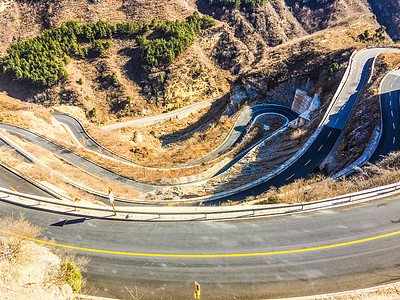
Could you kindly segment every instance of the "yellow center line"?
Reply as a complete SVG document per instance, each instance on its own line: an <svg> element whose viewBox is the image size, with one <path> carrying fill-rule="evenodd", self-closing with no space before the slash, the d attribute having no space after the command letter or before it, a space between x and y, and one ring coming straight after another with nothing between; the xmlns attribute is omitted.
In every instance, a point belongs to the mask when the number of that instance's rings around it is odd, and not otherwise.
<svg viewBox="0 0 400 300"><path fill-rule="evenodd" d="M330 131L327 137L329 138L332 132L333 131Z"/></svg>
<svg viewBox="0 0 400 300"><path fill-rule="evenodd" d="M391 115L393 118L393 111L391 111Z"/></svg>
<svg viewBox="0 0 400 300"><path fill-rule="evenodd" d="M149 190L137 187L133 186L132 187L137 190L144 191L148 192ZM127 183L127 185L128 185L128 184Z"/></svg>
<svg viewBox="0 0 400 300"><path fill-rule="evenodd" d="M14 191L15 192L17 192L14 188L10 186L10 189Z"/></svg>
<svg viewBox="0 0 400 300"><path fill-rule="evenodd" d="M27 136L23 134L16 131L10 130L11 129L6 129L7 131L12 132L19 135L26 137Z"/></svg>
<svg viewBox="0 0 400 300"><path fill-rule="evenodd" d="M395 81L400 77L398 76L393 80Z"/></svg>
<svg viewBox="0 0 400 300"><path fill-rule="evenodd" d="M41 141L35 139L35 140L37 143L41 143Z"/></svg>
<svg viewBox="0 0 400 300"><path fill-rule="evenodd" d="M64 154L64 156L71 159L72 158L68 155Z"/></svg>
<svg viewBox="0 0 400 300"><path fill-rule="evenodd" d="M99 171L98 172L99 174L103 175L105 174Z"/></svg>
<svg viewBox="0 0 400 300"><path fill-rule="evenodd" d="M52 150L56 150L52 147L48 147Z"/></svg>
<svg viewBox="0 0 400 300"><path fill-rule="evenodd" d="M79 163L82 165L87 167L87 165L83 163Z"/></svg>
<svg viewBox="0 0 400 300"><path fill-rule="evenodd" d="M395 137L393 137L393 145L395 142Z"/></svg>
<svg viewBox="0 0 400 300"><path fill-rule="evenodd" d="M395 129L395 123L393 123L393 129Z"/></svg>
<svg viewBox="0 0 400 300"><path fill-rule="evenodd" d="M321 145L318 150L318 152L322 149L323 145Z"/></svg>
<svg viewBox="0 0 400 300"><path fill-rule="evenodd" d="M311 158L310 160L303 166L307 166L311 161Z"/></svg>
<svg viewBox="0 0 400 300"><path fill-rule="evenodd" d="M61 117L59 117L59 118L72 124L73 126L74 124L71 120Z"/></svg>
<svg viewBox="0 0 400 300"><path fill-rule="evenodd" d="M292 175L285 180L287 181L293 177L294 176L296 175L294 174Z"/></svg>
<svg viewBox="0 0 400 300"><path fill-rule="evenodd" d="M167 257L190 258L213 258L236 257L265 256L269 255L288 254L323 250L340 247L362 243L381 239L398 235L400 234L400 231L393 232L386 234L371 237L347 242L316 247L299 249L289 250L275 251L265 252L243 253L209 254L174 254L152 253L128 252L95 249L89 248L79 247L57 243L31 238L16 234L6 231L0 229L0 232L27 240L49 245L65 248L84 251L100 253L135 256L154 257Z"/></svg>

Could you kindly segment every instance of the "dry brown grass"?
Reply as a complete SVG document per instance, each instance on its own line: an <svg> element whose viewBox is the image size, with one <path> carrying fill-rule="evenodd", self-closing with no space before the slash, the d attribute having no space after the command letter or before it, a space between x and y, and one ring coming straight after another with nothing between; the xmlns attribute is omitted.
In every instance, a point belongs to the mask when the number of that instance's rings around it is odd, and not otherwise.
<svg viewBox="0 0 400 300"><path fill-rule="evenodd" d="M84 199L103 206L102 202L96 201L94 197L79 189L70 185L65 181L64 177L72 180L84 186L100 192L107 193L107 188L111 187L117 196L133 198L139 197L139 193L131 187L117 182L113 182L106 178L100 178L87 173L65 161L61 160L53 155L47 150L35 145L15 139L15 142L28 152L32 154L48 167L44 167L39 165L25 162L21 156L11 152L6 148L0 149L1 160L5 162L23 173L37 180L47 182L67 192L70 198L75 199Z"/></svg>
<svg viewBox="0 0 400 300"><path fill-rule="evenodd" d="M355 175L345 179L337 181L320 175L316 175L309 179L300 179L291 184L283 186L279 188L273 188L269 190L261 195L255 198L259 200L256 204L291 203L299 203L320 200L356 192L365 190L376 187L395 183L400 181L400 152L394 152L389 154L386 158L376 164L369 164L364 167ZM250 198L246 200L254 200L254 198Z"/></svg>
<svg viewBox="0 0 400 300"><path fill-rule="evenodd" d="M4 231L0 233L0 295L6 299L71 299L72 295L72 289L67 283L62 266L65 261L73 261L80 267L85 266L85 261L77 259L70 255L40 245L29 240L40 235L41 229L31 223L21 216L17 218L10 216L0 219L0 229Z"/></svg>
<svg viewBox="0 0 400 300"><path fill-rule="evenodd" d="M187 129L196 124L206 111L201 109L201 111L181 120L174 119L158 124L141 128L123 128L118 131L108 132L103 131L91 126L87 127L88 132L101 144L107 148L142 165L163 168L178 164L185 163L205 155L217 148L225 139L237 118L229 119L225 114L217 121L221 112L214 112L217 113L209 123L203 121L196 125L195 131L192 135ZM133 141L133 132L140 134L142 141ZM155 132L155 138L150 134L151 130ZM166 146L161 146L164 141Z"/></svg>
<svg viewBox="0 0 400 300"><path fill-rule="evenodd" d="M140 181L157 184L168 183L168 179L184 177L199 174L226 158L232 158L249 147L257 142L265 133L264 129L258 126L254 126L246 138L229 151L215 159L199 165L170 169L159 169L142 167L137 165L130 165L128 166L122 162L101 156L93 152L88 151L84 149L78 149L78 153L82 156L87 158L95 162L120 175ZM183 158L187 158L188 153L196 151L196 145L191 143L192 148L188 147L188 151L182 153ZM278 123L275 123L270 130L274 130L278 127ZM206 139L212 140L212 135ZM203 151L203 155L207 154Z"/></svg>
<svg viewBox="0 0 400 300"><path fill-rule="evenodd" d="M0 248L2 251L0 259L16 260L20 260L25 258L30 255L23 252L28 250L22 248L28 241L23 238L5 233L0 233ZM11 216L0 219L0 229L4 231L8 232L25 237L34 238L38 236L41 232L40 228L32 224L23 217L20 216L17 220L12 217Z"/></svg>

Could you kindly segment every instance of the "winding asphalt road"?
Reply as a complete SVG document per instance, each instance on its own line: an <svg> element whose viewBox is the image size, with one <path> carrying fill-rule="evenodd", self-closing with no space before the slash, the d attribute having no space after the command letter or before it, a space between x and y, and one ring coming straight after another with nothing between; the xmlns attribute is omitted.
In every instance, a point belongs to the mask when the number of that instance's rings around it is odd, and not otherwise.
<svg viewBox="0 0 400 300"><path fill-rule="evenodd" d="M390 49L374 48L361 51L354 55L348 79L343 88L339 93L336 101L329 115L322 124L322 129L320 133L310 146L308 150L295 162L278 175L258 185L233 193L229 196L223 196L216 200L207 203L210 204L219 204L228 201L235 201L244 200L246 197L259 195L273 186L278 187L295 181L296 179L303 178L312 173L314 169L322 163L333 147L345 126L351 114L357 99L363 87L369 76L369 67L373 60L379 53L392 52L400 53L399 49L394 50ZM392 111L394 107L389 101L382 101L384 111ZM389 76L384 85L383 92L387 84L390 86L395 83L396 76ZM388 143L387 137L386 133L382 138L382 143ZM392 134L399 134L397 130ZM394 136L390 142L395 141ZM399 135L396 139L400 139Z"/></svg>
<svg viewBox="0 0 400 300"><path fill-rule="evenodd" d="M180 116L194 112L199 110L212 104L217 99L212 99L200 102L199 102L171 112L160 115L129 121L115 124L101 127L101 129L106 130L112 130L130 126L147 125L151 124L167 119L174 117Z"/></svg>
<svg viewBox="0 0 400 300"><path fill-rule="evenodd" d="M263 114L278 114L284 117L289 122L297 118L298 114L293 111L288 107L279 105L270 104L268 105L259 105L246 109L239 117L233 128L225 140L217 149L202 157L189 161L189 162L172 166L175 168L182 167L195 166L204 162L208 162L224 154L242 140L250 124L254 119ZM103 147L89 136L80 122L76 119L74 117L62 114L53 114L56 120L65 125L68 126L75 137L83 146L91 150L115 157L117 156ZM147 118L140 119L134 124L148 123ZM122 157L118 156L117 158L126 162L132 162ZM162 169L170 169L161 167L156 167Z"/></svg>
<svg viewBox="0 0 400 300"><path fill-rule="evenodd" d="M46 149L72 164L100 178L107 178L112 181L128 185L143 193L159 189L166 186L155 185L138 182L119 175L90 161L58 144L39 136L34 133L19 127L4 123L0 123L0 128L5 130L12 134L41 147ZM241 115L236 123L234 128L222 145L207 158L210 159L212 155L216 157L229 150L242 139L245 134L247 126L260 114L271 113L277 113L282 115L291 121L298 115L289 109L289 108L277 105L267 105L265 106L256 106L247 110ZM56 119L68 125L72 132L80 142L84 146L91 150L97 151L110 156L114 156L111 152L97 144L86 132L78 121L74 118L63 115L55 115ZM120 159L131 163L128 159L120 158ZM197 160L196 164L202 163Z"/></svg>
<svg viewBox="0 0 400 300"><path fill-rule="evenodd" d="M375 163L388 154L393 151L400 151L400 77L400 71L396 70L387 75L382 83L380 93L382 106L383 128L382 136L377 148L370 160L370 162Z"/></svg>
<svg viewBox="0 0 400 300"><path fill-rule="evenodd" d="M64 215L28 209L0 202L0 216L24 214L29 220L43 228L43 239L51 239L60 246L65 245L82 255L91 257L86 274L89 284L99 289L98 295L129 298L125 287L145 293L144 299L190 299L193 295L193 281L200 282L203 298L226 299L235 297L252 298L298 296L358 288L400 280L400 197L396 196L362 204L280 217L218 222L190 222L152 223L78 218L74 219ZM338 101L343 104L334 107L334 113L325 123L321 133L305 155L297 163L297 168L288 167L290 177L286 181L298 176L306 167L319 158L320 152L330 149L344 126L367 74L365 65L374 54L373 50L358 57L361 70L354 69Z"/></svg>
<svg viewBox="0 0 400 300"><path fill-rule="evenodd" d="M96 250L96 252L76 249L77 254L91 257L85 275L90 285L98 289L97 295L125 299L130 299L125 287L134 290L136 285L140 292L146 292L146 299L190 299L193 292L193 281L200 282L204 299L258 298L296 296L358 288L390 282L400 278L399 260L400 256L400 198L385 199L360 205L319 211L288 216L236 221L209 222L151 223L74 218L56 214L26 209L0 202L0 216L24 214L30 221L42 227L44 238L73 247L82 247ZM385 237L381 235L396 233Z"/></svg>

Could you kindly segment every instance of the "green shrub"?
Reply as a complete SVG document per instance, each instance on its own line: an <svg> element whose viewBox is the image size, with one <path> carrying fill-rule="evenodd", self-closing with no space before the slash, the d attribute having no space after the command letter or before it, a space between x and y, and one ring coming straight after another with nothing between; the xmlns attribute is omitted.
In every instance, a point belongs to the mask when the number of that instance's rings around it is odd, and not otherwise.
<svg viewBox="0 0 400 300"><path fill-rule="evenodd" d="M89 116L91 117L95 117L97 114L97 108L94 107L93 109L89 111Z"/></svg>
<svg viewBox="0 0 400 300"><path fill-rule="evenodd" d="M368 39L370 36L369 30L365 30L364 35L364 39Z"/></svg>
<svg viewBox="0 0 400 300"><path fill-rule="evenodd" d="M110 75L111 80L111 84L115 86L118 84L118 79L116 73L114 73Z"/></svg>
<svg viewBox="0 0 400 300"><path fill-rule="evenodd" d="M332 63L329 68L328 70L328 74L331 75L333 73L338 71L339 70L339 66L338 63Z"/></svg>
<svg viewBox="0 0 400 300"><path fill-rule="evenodd" d="M151 132L150 130L150 134L155 137L156 137L156 133L152 130Z"/></svg>
<svg viewBox="0 0 400 300"><path fill-rule="evenodd" d="M79 268L72 262L68 261L62 265L62 270L64 274L64 277L66 281L72 288L74 293L78 293L81 290L82 286L82 281L83 277Z"/></svg>
<svg viewBox="0 0 400 300"><path fill-rule="evenodd" d="M65 65L69 64L71 61L71 59L68 55L64 54L64 58L63 61Z"/></svg>
<svg viewBox="0 0 400 300"><path fill-rule="evenodd" d="M82 78L78 78L80 79L77 81L78 84L83 85L84 83L83 79Z"/></svg>
<svg viewBox="0 0 400 300"><path fill-rule="evenodd" d="M151 26L153 29L158 27L159 23L158 18L154 18L151 22Z"/></svg>
<svg viewBox="0 0 400 300"><path fill-rule="evenodd" d="M241 6L244 7L251 7L249 8L255 7L259 7L268 1L269 0L208 0L208 2L212 5L220 6L233 7L237 8Z"/></svg>
<svg viewBox="0 0 400 300"><path fill-rule="evenodd" d="M3 122L4 121L4 117L2 116L0 116L0 122Z"/></svg>
<svg viewBox="0 0 400 300"><path fill-rule="evenodd" d="M92 47L91 50L97 55L103 55L107 52L105 51L112 46L112 43L109 41L94 40L92 43Z"/></svg>

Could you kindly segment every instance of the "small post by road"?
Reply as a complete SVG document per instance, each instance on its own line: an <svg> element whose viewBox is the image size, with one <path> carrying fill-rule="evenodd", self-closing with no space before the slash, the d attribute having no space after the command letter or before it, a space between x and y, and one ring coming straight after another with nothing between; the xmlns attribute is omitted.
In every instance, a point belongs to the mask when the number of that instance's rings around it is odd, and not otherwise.
<svg viewBox="0 0 400 300"><path fill-rule="evenodd" d="M195 287L194 298L198 300L200 299L200 286L197 282L193 282L195 283Z"/></svg>
<svg viewBox="0 0 400 300"><path fill-rule="evenodd" d="M114 216L116 215L114 203L114 197L112 191L112 189L110 188L108 188L108 194L110 202L114 211Z"/></svg>

